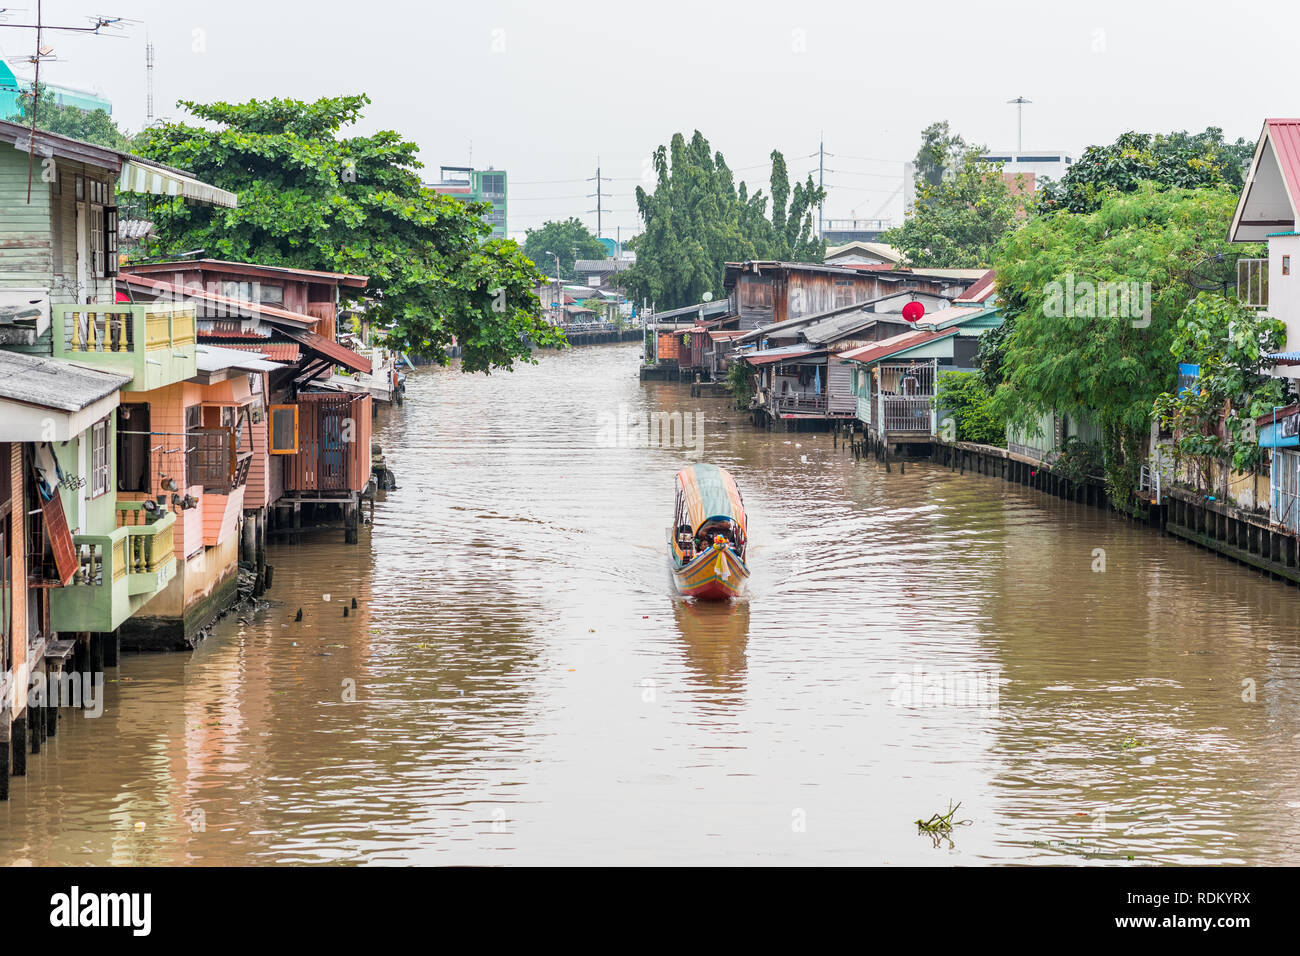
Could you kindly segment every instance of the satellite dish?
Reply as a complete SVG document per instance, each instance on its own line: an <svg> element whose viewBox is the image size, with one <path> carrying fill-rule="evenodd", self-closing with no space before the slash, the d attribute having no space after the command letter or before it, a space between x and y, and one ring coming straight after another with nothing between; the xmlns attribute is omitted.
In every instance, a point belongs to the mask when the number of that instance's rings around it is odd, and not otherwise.
<svg viewBox="0 0 1300 956"><path fill-rule="evenodd" d="M903 307L902 314L903 318L910 323L914 323L920 320L925 314L925 308L922 302L914 300L908 303Z"/></svg>
<svg viewBox="0 0 1300 956"><path fill-rule="evenodd" d="M706 291L702 297L702 301L707 302L711 302L713 298L713 293L710 291Z"/></svg>

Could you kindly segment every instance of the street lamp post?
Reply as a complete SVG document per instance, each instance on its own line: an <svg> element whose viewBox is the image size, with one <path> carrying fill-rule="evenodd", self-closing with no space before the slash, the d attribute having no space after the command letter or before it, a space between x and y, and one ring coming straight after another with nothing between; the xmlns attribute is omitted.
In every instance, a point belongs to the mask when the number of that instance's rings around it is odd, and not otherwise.
<svg viewBox="0 0 1300 956"><path fill-rule="evenodd" d="M552 255L555 261L556 281L556 294L554 306L555 310L555 322L554 324L558 326L562 324L562 299L563 295L560 274L559 255L548 250L544 254Z"/></svg>

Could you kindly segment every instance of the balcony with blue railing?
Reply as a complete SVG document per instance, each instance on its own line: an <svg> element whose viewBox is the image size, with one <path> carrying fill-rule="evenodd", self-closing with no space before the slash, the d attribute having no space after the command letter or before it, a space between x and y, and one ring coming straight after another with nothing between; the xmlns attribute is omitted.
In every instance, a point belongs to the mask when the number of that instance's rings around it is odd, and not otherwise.
<svg viewBox="0 0 1300 956"><path fill-rule="evenodd" d="M191 378L197 373L196 309L191 305L156 302L138 304L88 305L64 304L52 306L52 324L53 354L58 357L112 368L134 376L124 391L148 391Z"/></svg>

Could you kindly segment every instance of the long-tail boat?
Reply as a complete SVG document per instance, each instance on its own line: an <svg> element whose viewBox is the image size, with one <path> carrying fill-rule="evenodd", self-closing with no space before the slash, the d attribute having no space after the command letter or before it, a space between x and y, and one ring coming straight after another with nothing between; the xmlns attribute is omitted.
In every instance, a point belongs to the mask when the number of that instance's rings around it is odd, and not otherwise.
<svg viewBox="0 0 1300 956"><path fill-rule="evenodd" d="M711 464L696 464L682 470L676 474L676 501L673 525L669 533L670 569L677 589L683 595L706 600L720 600L737 597L743 592L750 573L745 563L746 537L746 519L742 496L732 476L723 469Z"/></svg>

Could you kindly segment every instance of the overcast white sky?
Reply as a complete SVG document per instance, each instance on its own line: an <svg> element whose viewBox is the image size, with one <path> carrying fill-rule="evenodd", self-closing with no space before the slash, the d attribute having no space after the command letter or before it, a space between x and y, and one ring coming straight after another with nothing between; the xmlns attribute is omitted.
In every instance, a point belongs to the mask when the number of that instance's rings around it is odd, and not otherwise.
<svg viewBox="0 0 1300 956"><path fill-rule="evenodd" d="M999 149L1015 148L1015 108L1004 101L1026 95L1024 147L1077 151L1128 130L1162 131L1222 126L1230 137L1256 137L1264 117L1300 115L1295 65L1300 59L1300 3L1093 2L1065 7L1043 2L708 2L609 3L471 1L422 5L376 0L357 2L46 0L45 22L76 25L91 13L137 18L116 38L49 33L60 60L42 68L51 81L98 88L114 102L118 123L133 131L145 122L145 33L156 48L155 97L158 115L180 118L174 101L284 96L302 99L364 91L374 100L361 129L394 128L419 143L427 167L472 163L509 170L511 234L549 219L576 214L595 227L592 177L599 156L609 192L604 232L638 230L633 192L652 149L676 132L700 129L742 177L765 184L769 150L782 149L795 176L815 168L819 133L825 133L829 217L901 216L901 164L915 153L920 128L944 118L969 139ZM0 47L15 62L31 48L32 32L2 29ZM29 6L4 14L10 22L30 22L36 0L19 0Z"/></svg>

